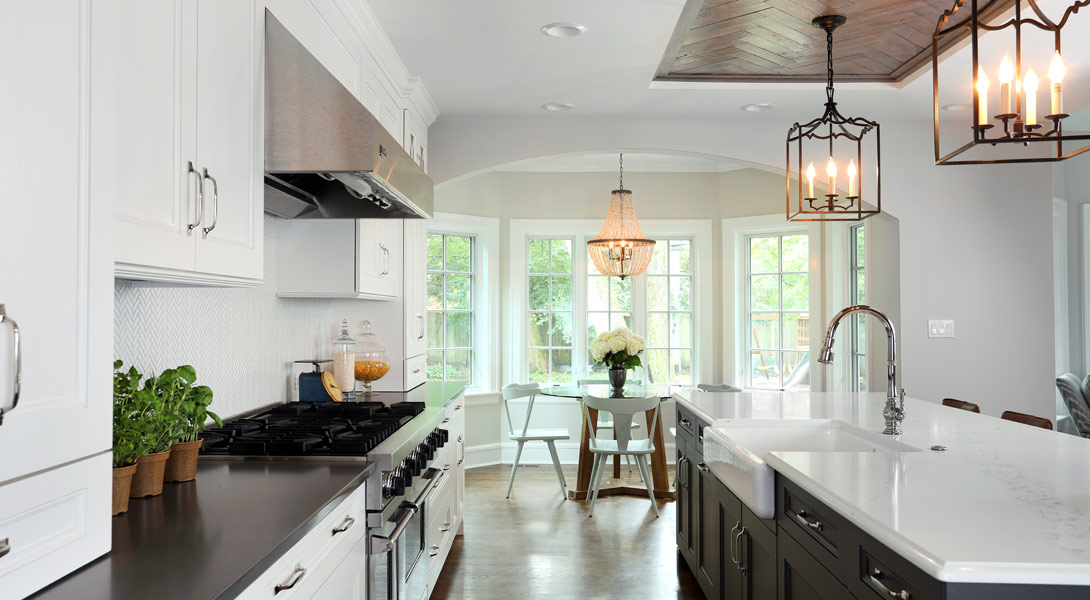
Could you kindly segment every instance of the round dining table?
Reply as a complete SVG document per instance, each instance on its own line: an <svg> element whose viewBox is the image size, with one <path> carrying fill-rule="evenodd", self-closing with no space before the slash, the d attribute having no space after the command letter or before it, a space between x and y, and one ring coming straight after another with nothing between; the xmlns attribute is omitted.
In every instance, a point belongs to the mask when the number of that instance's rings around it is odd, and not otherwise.
<svg viewBox="0 0 1090 600"><path fill-rule="evenodd" d="M540 394L547 396L576 399L580 400L585 396L624 398L646 398L655 395L664 401L683 386L660 384L627 383L621 392L615 392L609 384L595 384L579 385L571 384L543 385ZM676 497L668 475L662 422L664 416L660 410L659 418L648 435L653 440L654 450L651 456L651 466L652 488L656 497L673 501ZM576 487L568 492L569 499L584 501L589 493L593 457L589 449L589 441L592 434L589 422L598 423L598 410L588 408L589 420L584 418L580 443ZM599 497L618 494L628 494L646 497L647 489L643 486L615 485L609 487L603 486L599 493ZM620 456L614 456L613 478L615 482L620 480ZM654 410L645 412L648 427L653 423Z"/></svg>

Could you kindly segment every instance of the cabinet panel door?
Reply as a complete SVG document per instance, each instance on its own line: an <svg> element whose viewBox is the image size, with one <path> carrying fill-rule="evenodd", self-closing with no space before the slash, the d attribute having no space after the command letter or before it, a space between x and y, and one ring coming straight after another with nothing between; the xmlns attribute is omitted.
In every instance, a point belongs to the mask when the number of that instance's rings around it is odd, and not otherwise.
<svg viewBox="0 0 1090 600"><path fill-rule="evenodd" d="M405 354L408 359L426 353L426 256L426 225L423 219L404 220L404 272L403 276L406 350Z"/></svg>
<svg viewBox="0 0 1090 600"><path fill-rule="evenodd" d="M745 528L744 540L740 545L742 572L741 598L745 600L761 600L775 598L777 587L777 535L759 522L759 518L743 506L742 524Z"/></svg>
<svg viewBox="0 0 1090 600"><path fill-rule="evenodd" d="M111 380L113 308L111 198L91 193L88 187L88 76L83 60L89 50L91 3L87 0L11 0L0 3L0 80L7 84L0 97L0 175L5 183L3 231L0 235L0 303L21 331L21 378L15 363L14 329L6 322L0 325L0 406L10 407L18 377L22 381L17 406L3 414L0 439L0 483L111 449Z"/></svg>
<svg viewBox="0 0 1090 600"><path fill-rule="evenodd" d="M732 541L729 536L735 524L740 521L740 513L737 499L730 495L716 477L701 462L695 471L695 491L694 496L700 535L693 536L696 538L697 579L708 598L719 598L724 591L728 597L732 597L728 591L737 587L726 587L726 581L739 581L734 575L735 565L729 562L721 562L722 554L721 549Z"/></svg>
<svg viewBox="0 0 1090 600"><path fill-rule="evenodd" d="M195 223L199 178L188 170L188 164L197 165L194 125L195 119L195 3L183 0L148 2L144 0L95 0L92 15L91 80L91 184L97 197L115 206L115 259L116 263L192 271L194 264L196 235L190 235L189 224ZM37 72L60 78L60 73L39 67ZM56 31L43 36L56 39Z"/></svg>
<svg viewBox="0 0 1090 600"><path fill-rule="evenodd" d="M200 237L197 242L196 270L205 273L255 279L262 278L263 203L263 141L261 64L264 19L255 0L198 0L197 8L197 163L203 174L207 170Z"/></svg>
<svg viewBox="0 0 1090 600"><path fill-rule="evenodd" d="M837 600L849 597L847 589L790 535L784 531L780 531L777 537L777 587L779 600Z"/></svg>

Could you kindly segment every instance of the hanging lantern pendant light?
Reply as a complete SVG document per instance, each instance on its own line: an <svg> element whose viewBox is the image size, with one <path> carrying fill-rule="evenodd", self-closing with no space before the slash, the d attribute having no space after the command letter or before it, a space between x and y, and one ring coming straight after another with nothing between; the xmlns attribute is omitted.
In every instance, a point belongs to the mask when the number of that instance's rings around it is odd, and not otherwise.
<svg viewBox="0 0 1090 600"><path fill-rule="evenodd" d="M620 154L619 187L611 192L610 206L602 229L596 238L588 241L588 250L592 261L601 274L612 276L624 277L641 274L646 270L651 258L655 244L654 240L646 239L638 223L634 210L631 191L623 187L623 154Z"/></svg>
<svg viewBox="0 0 1090 600"><path fill-rule="evenodd" d="M821 117L804 124L795 123L789 130L787 140L787 219L794 221L853 221L863 219L881 212L880 149L879 123L859 117L845 117L839 112L834 98L833 31L846 22L846 17L839 15L827 15L812 19L812 26L826 31L827 53L827 81L825 110ZM828 140L828 155L816 164L824 162L827 179L827 193L819 198L813 189L817 171L814 161L804 161L803 141ZM863 208L863 142L866 135L872 132L875 143L875 193L872 202L875 208ZM835 141L855 142L853 151L845 172L847 185L841 187L845 193L839 193L837 185L838 167L835 159L834 146ZM791 180L793 174L797 177L797 200L793 206ZM793 144L796 155L794 164L792 160ZM798 168L793 173L792 164Z"/></svg>

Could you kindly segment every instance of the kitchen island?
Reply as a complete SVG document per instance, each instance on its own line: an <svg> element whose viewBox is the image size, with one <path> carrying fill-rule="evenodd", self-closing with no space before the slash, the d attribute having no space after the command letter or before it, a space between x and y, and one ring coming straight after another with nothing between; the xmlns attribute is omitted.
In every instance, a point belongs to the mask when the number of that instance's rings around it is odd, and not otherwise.
<svg viewBox="0 0 1090 600"><path fill-rule="evenodd" d="M776 451L755 454L776 472L776 518L758 520L775 534L790 531L810 554L830 561L823 566L858 596L852 580L866 558L845 551L849 541L859 537L919 574L921 590L933 589L947 597L1028 597L1088 597L1090 587L1090 440L907 398L904 434L895 438L916 452ZM882 431L885 394L774 392L709 393L686 389L676 395L680 418L691 421L691 448L678 437L690 460L700 462L694 474L724 472L735 459L719 441L748 420L835 420L872 432ZM700 543L681 534L699 538L703 525L679 526L679 551L701 571ZM698 522L702 512L700 492L696 490L691 515ZM871 590L882 591L869 577L873 572L862 574ZM796 513L783 505L796 498ZM813 516L824 511L824 523ZM692 544L689 558L683 546ZM745 513L757 509L743 505ZM926 592L911 597L931 597Z"/></svg>
<svg viewBox="0 0 1090 600"><path fill-rule="evenodd" d="M316 460L300 461L199 461L196 481L165 485L162 496L131 500L128 513L112 518L112 551L31 597L37 600L93 600L149 598L160 600L200 600L237 597L323 521L336 516L332 513L349 496L355 494L374 470L372 464L364 462L353 463ZM364 525L361 517L358 524L361 532Z"/></svg>

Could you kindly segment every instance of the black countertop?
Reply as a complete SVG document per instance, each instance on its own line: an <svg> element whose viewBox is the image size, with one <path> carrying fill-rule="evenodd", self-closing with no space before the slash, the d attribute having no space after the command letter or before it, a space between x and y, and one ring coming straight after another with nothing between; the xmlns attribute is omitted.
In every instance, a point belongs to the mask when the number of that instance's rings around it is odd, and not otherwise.
<svg viewBox="0 0 1090 600"><path fill-rule="evenodd" d="M164 485L164 494L154 498L130 500L129 513L113 518L112 551L33 596L34 600L99 600L114 599L201 600L235 596L265 571L373 472L373 464L326 461L221 461L201 459L196 481Z"/></svg>

